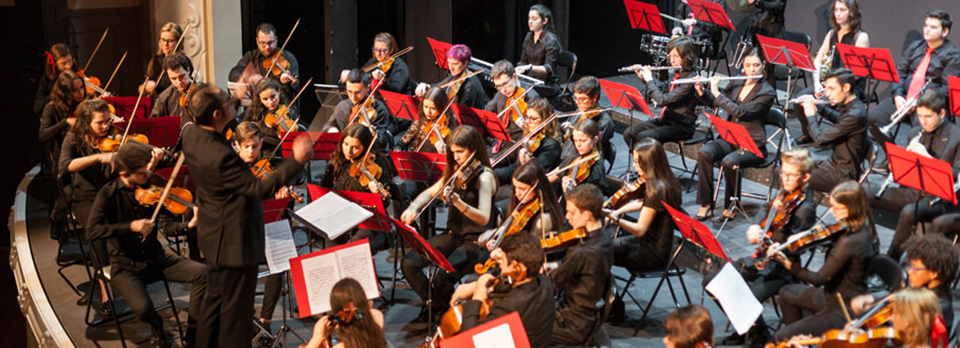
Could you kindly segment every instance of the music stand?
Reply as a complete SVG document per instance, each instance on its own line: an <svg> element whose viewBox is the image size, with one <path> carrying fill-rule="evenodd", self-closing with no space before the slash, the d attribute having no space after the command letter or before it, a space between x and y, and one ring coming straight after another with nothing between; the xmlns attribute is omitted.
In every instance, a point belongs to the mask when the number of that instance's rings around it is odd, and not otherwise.
<svg viewBox="0 0 960 348"><path fill-rule="evenodd" d="M452 44L440 41L427 37L430 46L439 68L446 70L448 69L446 57L446 52L452 45Z"/></svg>
<svg viewBox="0 0 960 348"><path fill-rule="evenodd" d="M871 92L871 80L884 81L894 83L899 83L900 81L896 68L896 64L893 60L889 49L885 48L866 48L840 43L836 43L837 52L840 56L844 66L850 69L854 75L867 78L867 86L865 90L868 96L874 94L879 84L872 85L873 89Z"/></svg>
<svg viewBox="0 0 960 348"><path fill-rule="evenodd" d="M313 201L331 192L335 193L346 199L351 201L369 210L373 213L372 217L361 223L355 227L359 228L373 230L387 233L391 232L391 225L388 217L386 213L382 198L378 193L339 190L321 187L313 184L306 184L312 202Z"/></svg>
<svg viewBox="0 0 960 348"><path fill-rule="evenodd" d="M303 134L307 134L311 139L315 139L313 147L313 155L310 160L329 160L339 141L341 133L335 133L310 131L308 132L293 132L280 143L280 149L281 157L288 158L292 155L293 143L297 137ZM312 178L312 161L307 161L307 176L309 182Z"/></svg>
<svg viewBox="0 0 960 348"><path fill-rule="evenodd" d="M177 143L179 139L181 117L177 116L165 116L156 118L144 119L132 119L128 134L142 134L147 136L151 146L162 147L173 148ZM126 128L127 122L120 122L115 125L121 128Z"/></svg>
<svg viewBox="0 0 960 348"><path fill-rule="evenodd" d="M949 76L948 82L949 90L948 96L950 101L950 109L951 113L955 116L960 116L960 77Z"/></svg>
<svg viewBox="0 0 960 348"><path fill-rule="evenodd" d="M434 182L442 178L443 173L447 165L445 154L418 152L403 152L397 151L390 154L397 169L399 177L403 180L413 181Z"/></svg>
<svg viewBox="0 0 960 348"><path fill-rule="evenodd" d="M890 142L886 142L885 147L889 158L893 180L902 186L910 187L952 203L956 206L957 202L956 193L954 189L954 176L950 163L936 158L929 157L911 152Z"/></svg>
<svg viewBox="0 0 960 348"><path fill-rule="evenodd" d="M189 169L187 165L182 165L178 171L177 178L174 182L174 184L187 189L194 192L196 191L196 183L190 175ZM169 180L170 174L172 175L173 167L167 167L165 168L157 169L154 173L160 176L165 180Z"/></svg>
<svg viewBox="0 0 960 348"><path fill-rule="evenodd" d="M654 115L646 102L638 90L632 86L603 79L599 79L599 83L607 98L611 103L613 107L629 109L630 113L630 126L633 126L634 116L634 110L638 111L651 117ZM628 2L633 0L624 0Z"/></svg>
<svg viewBox="0 0 960 348"><path fill-rule="evenodd" d="M116 115L128 121L132 118L135 119L146 119L149 117L152 105L152 101L149 96L140 97L140 102L137 106L137 97L107 97L101 98L109 104L114 106L116 110ZM135 105L138 110L133 110Z"/></svg>
<svg viewBox="0 0 960 348"><path fill-rule="evenodd" d="M412 96L383 90L379 90L379 92L390 112L394 117L416 121L419 117L419 112L420 98L416 98Z"/></svg>
<svg viewBox="0 0 960 348"><path fill-rule="evenodd" d="M286 334L291 333L295 335L300 341L305 343L305 340L290 327L287 323L287 318L288 314L287 309L292 303L289 290L292 286L290 282L289 270L278 273L273 273L281 276L283 285L281 289L281 296L283 297L282 312L282 323L276 334L270 334L258 319L253 319L254 324L260 330L257 335L253 340L255 342L262 336L267 337L271 342L270 347L281 347L281 338L286 345ZM264 223L267 224L281 220L287 209L289 202L289 198L283 199L263 200ZM272 273L267 276L272 276Z"/></svg>
<svg viewBox="0 0 960 348"><path fill-rule="evenodd" d="M807 49L803 44L786 40L778 39L757 34L756 37L761 47L767 62L774 64L787 66L788 70L788 74L786 100L789 101L795 87L796 81L793 81L792 74L794 68L808 71L812 73L816 73L816 69ZM786 116L787 108L790 103L786 102L783 105L783 111Z"/></svg>
<svg viewBox="0 0 960 348"><path fill-rule="evenodd" d="M737 147L737 152L742 156L748 151L763 159L765 157L744 126L733 122L727 121L708 112L704 112L717 130L722 139ZM733 201L733 209L738 210L746 216L746 211L743 207L739 194L731 196L731 201ZM735 178L726 178L735 180L734 188L734 192L738 192L740 188L741 172L740 168L735 168L737 173ZM725 218L718 232L718 236L722 231L726 224L731 219ZM718 184L715 191L714 199L716 202L720 187L718 179Z"/></svg>
<svg viewBox="0 0 960 348"><path fill-rule="evenodd" d="M728 28L733 31L737 31L732 21L721 4L703 0L686 0L692 12L697 20L714 24L720 27Z"/></svg>
<svg viewBox="0 0 960 348"><path fill-rule="evenodd" d="M662 34L668 34L660 16L660 12L656 5L633 0L623 0L632 29L640 29Z"/></svg>
<svg viewBox="0 0 960 348"><path fill-rule="evenodd" d="M505 127L501 122L495 113L485 110L478 109L457 104L452 104L451 108L460 125L469 125L481 131L494 138L508 142L512 141Z"/></svg>
<svg viewBox="0 0 960 348"><path fill-rule="evenodd" d="M428 285L428 295L425 305L426 305L430 322L429 326L433 331L435 327L432 309L432 295L433 281L439 269L441 269L448 273L456 272L444 255L431 245L412 227L396 219L390 218L398 233L401 237L414 251L419 253L425 257L431 262L430 267ZM427 337L432 337L431 331L429 331Z"/></svg>
<svg viewBox="0 0 960 348"><path fill-rule="evenodd" d="M670 258L667 269L668 271L686 243L690 243L697 245L718 257L729 262L730 260L719 242L709 229L702 223L688 216L684 213L674 208L664 201L662 203L670 215L682 236L680 243ZM706 267L704 264L708 262L705 257L700 263L700 270ZM703 297L703 290L701 296L701 304ZM648 304L648 311L650 304Z"/></svg>

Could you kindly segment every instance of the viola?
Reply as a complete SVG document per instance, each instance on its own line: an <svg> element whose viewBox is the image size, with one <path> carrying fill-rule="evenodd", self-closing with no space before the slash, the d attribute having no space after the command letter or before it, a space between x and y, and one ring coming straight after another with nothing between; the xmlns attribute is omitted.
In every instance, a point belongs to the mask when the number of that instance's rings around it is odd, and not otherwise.
<svg viewBox="0 0 960 348"><path fill-rule="evenodd" d="M268 127L277 129L279 136L282 137L285 133L298 131L298 125L295 121L289 118L289 108L285 105L280 105L275 111L267 114L264 119L264 122Z"/></svg>
<svg viewBox="0 0 960 348"><path fill-rule="evenodd" d="M462 85L467 79L480 73L485 69L481 69L470 73L467 69L464 69L460 76L453 80L443 84L437 87L444 88L449 88L447 91L448 100L452 100L459 92Z"/></svg>
<svg viewBox="0 0 960 348"><path fill-rule="evenodd" d="M798 233L796 238L790 242L781 245L771 253L769 253L760 261L755 262L755 267L761 270L765 268L770 258L778 254L782 255L782 251L786 250L795 253L826 241L832 237L846 231L850 228L846 223L841 222L827 226L816 226L806 231Z"/></svg>
<svg viewBox="0 0 960 348"><path fill-rule="evenodd" d="M600 109L595 107L595 108L590 110L578 112L578 116L575 121L568 123L564 123L565 127L564 138L570 140L568 139L572 139L572 129L575 124L582 120L586 119L590 119L598 115L606 109Z"/></svg>
<svg viewBox="0 0 960 348"><path fill-rule="evenodd" d="M507 219L501 224L507 228L503 233L498 233L498 237L492 249L496 249L505 236L520 232L534 215L539 211L541 206L539 199L534 199L526 204L517 206ZM488 258L484 263L475 265L475 272L479 274L483 274L496 265L496 261L492 258ZM539 181L524 195L523 199L527 199L536 188ZM500 227L497 232L502 231Z"/></svg>
<svg viewBox="0 0 960 348"><path fill-rule="evenodd" d="M83 70L78 70L76 73L84 82L85 87L87 95L93 95L96 93L102 93L104 90L100 87L102 86L101 81L99 78L91 76L87 76Z"/></svg>
<svg viewBox="0 0 960 348"><path fill-rule="evenodd" d="M428 120L424 126L428 131L429 133L427 137L431 143L439 151L441 146L438 146L438 143L443 143L450 132L448 125L448 117L446 114L442 114L432 120Z"/></svg>
<svg viewBox="0 0 960 348"><path fill-rule="evenodd" d="M545 133L541 132L535 135L528 140L526 150L531 154L535 153L539 148L542 142L546 135Z"/></svg>
<svg viewBox="0 0 960 348"><path fill-rule="evenodd" d="M900 333L891 327L884 327L861 332L854 332L837 329L827 331L822 336L809 339L790 341L786 341L775 344L771 343L766 344L764 348L786 348L792 343L803 345L816 345L827 348L875 348L886 347L888 343L893 342L896 346L901 343Z"/></svg>
<svg viewBox="0 0 960 348"><path fill-rule="evenodd" d="M351 114L354 115L351 119L350 125L354 122L359 118L361 123L368 127L372 127L373 123L377 116L377 113L374 107L374 99L371 94L362 104L353 105L351 109Z"/></svg>
<svg viewBox="0 0 960 348"><path fill-rule="evenodd" d="M516 90L512 96L508 97L505 105L512 106L508 112L512 121L516 122L518 118L522 118L525 114L527 109L527 103L524 98L527 93L522 87L517 87Z"/></svg>
<svg viewBox="0 0 960 348"><path fill-rule="evenodd" d="M188 97L193 93L195 89L197 84L195 83L191 83L191 86L184 92L180 95L178 103L179 106L185 109L189 107L189 102Z"/></svg>
<svg viewBox="0 0 960 348"><path fill-rule="evenodd" d="M780 193L774 198L774 202L781 202L779 209L776 205L772 204L766 216L760 224L761 228L765 228L762 234L762 239L754 253L754 258L765 258L768 247L773 244L772 235L772 231L776 231L781 229L788 224L793 212L806 198L805 193L802 189L798 189L791 192Z"/></svg>
<svg viewBox="0 0 960 348"><path fill-rule="evenodd" d="M621 187L614 195L603 204L603 208L619 208L622 204L621 200L625 196L630 194L634 192L638 192L644 187L645 183L643 179L638 179L632 183L626 184Z"/></svg>
<svg viewBox="0 0 960 348"><path fill-rule="evenodd" d="M193 194L187 189L176 187L171 187L166 200L162 202L163 207L175 215L181 215L185 213L190 209L195 206L193 202ZM136 188L135 195L140 204L145 205L153 205L159 202L164 188L161 186L152 185L147 188Z"/></svg>
<svg viewBox="0 0 960 348"><path fill-rule="evenodd" d="M550 252L558 250L577 244L583 239L587 237L587 232L585 228L581 227L576 229L566 231L541 239L540 243L544 252Z"/></svg>
<svg viewBox="0 0 960 348"><path fill-rule="evenodd" d="M266 180L269 176L274 174L275 170L272 166L267 158L263 158L254 163L250 168L254 176L258 179L262 180ZM291 187L289 191L290 196L295 199L299 203L304 203L304 199L299 195Z"/></svg>
<svg viewBox="0 0 960 348"><path fill-rule="evenodd" d="M874 305L874 306L853 323L851 326L855 328L860 328L873 329L889 321L893 313L892 301L893 295L890 295Z"/></svg>
<svg viewBox="0 0 960 348"><path fill-rule="evenodd" d="M463 322L463 304L461 303L453 306L444 313L441 318L440 323L433 337L428 338L427 342L421 345L420 348L436 348L440 347L440 342L445 339L453 336L460 332ZM482 303L479 313L479 321L484 321L489 314L490 308L493 303L493 299L489 299ZM494 278L492 284L486 286L491 287L495 287L503 281L503 275Z"/></svg>

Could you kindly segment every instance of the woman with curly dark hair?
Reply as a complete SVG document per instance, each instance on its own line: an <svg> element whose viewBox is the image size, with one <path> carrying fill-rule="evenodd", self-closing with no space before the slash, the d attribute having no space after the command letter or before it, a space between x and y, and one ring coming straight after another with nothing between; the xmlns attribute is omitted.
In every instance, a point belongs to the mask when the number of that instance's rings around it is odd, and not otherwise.
<svg viewBox="0 0 960 348"><path fill-rule="evenodd" d="M325 341L334 348L379 348L387 346L383 331L383 315L379 310L372 308L366 297L364 290L358 282L351 278L343 278L335 284L330 294L331 314L321 317L314 326L313 335L308 343L300 347L309 348L320 348ZM333 332L337 333L337 344L333 346L331 337Z"/></svg>

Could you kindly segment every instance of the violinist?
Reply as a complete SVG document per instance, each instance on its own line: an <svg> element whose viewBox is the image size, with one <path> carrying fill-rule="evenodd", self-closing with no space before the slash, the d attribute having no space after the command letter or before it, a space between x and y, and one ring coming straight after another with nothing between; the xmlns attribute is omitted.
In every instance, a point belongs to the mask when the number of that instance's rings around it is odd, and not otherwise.
<svg viewBox="0 0 960 348"><path fill-rule="evenodd" d="M906 147L907 151L949 162L954 173L960 173L960 127L947 119L947 107L946 100L938 91L928 90L923 92L917 102L916 111L918 126L913 128L908 134L910 140ZM866 181L865 189L869 194L871 207L895 212L899 211L899 219L887 254L898 261L902 255L902 246L905 240L915 234L917 222L928 222L944 214L958 212L957 207L950 202L945 202L929 197L924 197L924 192L908 187L883 187L890 183L880 184ZM887 180L893 180L892 173Z"/></svg>
<svg viewBox="0 0 960 348"><path fill-rule="evenodd" d="M655 138L662 143L689 139L694 136L698 116L695 109L699 102L692 84L671 84L654 79L651 70L646 68L636 70L637 75L643 80L647 96L658 104L663 106L661 113L652 119L632 126L625 130L623 134L625 142L632 147L637 140L649 137ZM687 37L679 37L670 41L667 46L669 65L676 68L672 80L688 78L696 75L698 56L698 49L691 39Z"/></svg>
<svg viewBox="0 0 960 348"><path fill-rule="evenodd" d="M193 66L189 58L184 54L180 52L174 52L164 57L164 69L166 69L166 74L171 86L161 91L153 105L150 116L152 118L166 116L179 116L183 119L181 124L183 124L190 118L187 110L191 94L196 90L199 84L194 82L192 77L193 71Z"/></svg>
<svg viewBox="0 0 960 348"><path fill-rule="evenodd" d="M767 84L762 83L759 79L735 80L728 84L721 93L719 86L719 77L713 77L710 82L710 87L707 91L698 83L694 84L696 94L703 104L719 108L726 112L728 120L744 126L763 155L767 156L766 135L764 124L776 96L775 90ZM708 212L712 212L714 204L713 197L714 187L713 164L721 160L721 170L726 183L724 194L723 217L728 219L733 218L734 213L730 206L730 197L739 195L741 177L735 168L744 168L755 167L763 163L763 158L749 151L739 151L740 148L722 139L718 139L705 144L698 152L698 168L697 202L701 207L696 217L702 220L707 218ZM763 62L758 49L751 48L744 54L742 76L758 76L763 74Z"/></svg>
<svg viewBox="0 0 960 348"><path fill-rule="evenodd" d="M701 305L694 304L679 308L670 313L664 323L666 334L662 340L666 348L710 348L714 346L713 334L714 330L713 323L709 311Z"/></svg>
<svg viewBox="0 0 960 348"><path fill-rule="evenodd" d="M278 79L282 86L282 94L287 100L291 100L300 88L298 79L299 73L299 64L294 54L287 50L282 51L282 58L278 54L276 29L271 23L261 23L256 30L256 41L257 49L246 52L230 71L228 77L228 81L241 83L234 92L241 99L253 90L249 89L262 78L273 78ZM279 75L275 75L273 71L268 71L273 64L268 59L275 57L284 60L289 64L285 69L281 67Z"/></svg>
<svg viewBox="0 0 960 348"><path fill-rule="evenodd" d="M371 192L380 194L386 206L389 202L390 192L395 171L391 161L379 150L379 146L374 141L374 135L369 128L356 123L347 127L341 134L340 140L328 162L319 186L345 191ZM373 254L388 248L386 235L382 232L363 229L357 229L350 237L350 241L354 241L369 238L371 250ZM361 177L367 178L366 174L359 172L363 170L369 171L374 180L366 179L366 184L361 183ZM375 176L379 170L379 178Z"/></svg>
<svg viewBox="0 0 960 348"><path fill-rule="evenodd" d="M473 75L465 80L456 81L471 73L467 68L470 62L472 55L472 50L467 46L462 44L458 44L450 47L446 52L446 58L449 75L438 83L432 85L425 83L420 83L415 90L416 97L423 97L429 88L433 86L440 86L450 82L458 81L446 87L445 88L449 100L456 96L458 104L479 109L483 109L488 100L478 77Z"/></svg>
<svg viewBox="0 0 960 348"><path fill-rule="evenodd" d="M508 210L513 218L504 220L510 222L504 233L508 235L519 232L535 235L539 238L543 237L547 231L554 231L564 227L562 213L555 191L549 184L543 169L533 162L529 162L516 168L511 179L513 190ZM498 230L492 230L483 234L478 241L492 250L497 236L489 232Z"/></svg>
<svg viewBox="0 0 960 348"><path fill-rule="evenodd" d="M542 348L549 347L553 329L555 304L552 285L548 276L539 272L543 264L545 256L536 236L520 233L505 236L499 247L491 252L490 257L495 260L500 274L498 284L494 285L497 276L489 272L480 276L477 281L459 285L451 299L451 306L462 300L467 302L463 305L461 332L516 311L519 315L531 347ZM485 317L481 312L483 306L488 307Z"/></svg>
<svg viewBox="0 0 960 348"><path fill-rule="evenodd" d="M678 208L682 205L682 195L680 183L671 170L662 145L654 139L644 139L636 142L636 147L632 152L633 165L638 174L638 181L642 182L636 191L624 194L617 203L621 206L612 211L605 211L609 220L630 234L614 239L614 265L621 266L632 272L657 270L666 268L672 248L673 232L676 227L673 221L662 202ZM623 214L640 210L638 222L634 222L622 219Z"/></svg>
<svg viewBox="0 0 960 348"><path fill-rule="evenodd" d="M384 63L379 67L371 71L375 86L379 81L384 81L380 89L403 94L411 95L415 86L410 79L410 73L409 68L402 57L394 57L391 62L386 62L390 56L394 55L398 50L397 42L393 35L387 32L382 32L375 35L373 40L372 57L362 66L367 67L375 65L379 63ZM345 83L350 70L345 68L340 75L340 83Z"/></svg>
<svg viewBox="0 0 960 348"><path fill-rule="evenodd" d="M76 56L68 45L61 43L52 46L49 51L45 52L46 56L46 61L44 65L44 73L38 81L38 86L34 101L33 108L33 113L40 113L52 97L51 93L60 74L64 71L75 71L77 68Z"/></svg>
<svg viewBox="0 0 960 348"><path fill-rule="evenodd" d="M870 261L877 252L875 245L876 235L866 194L862 188L854 181L846 181L834 188L830 195L829 203L830 211L839 223L826 229L834 232L827 239L837 241L828 249L823 266L818 271L806 270L800 263L778 255L772 258L780 262L793 276L812 285L796 284L786 285L778 292L784 326L775 333L774 340L778 342L786 340L796 335L804 334L817 336L831 329L842 328L846 322L841 306L847 306L849 300L860 294L866 293L866 281ZM779 246L779 243L773 243L768 250L768 254ZM806 317L801 316L804 310L816 313ZM838 294L842 296L844 303L839 302Z"/></svg>
<svg viewBox="0 0 960 348"><path fill-rule="evenodd" d="M527 75L543 81L553 89L553 93L556 94L558 80L557 73L557 63L562 47L555 33L554 17L551 10L543 4L533 4L528 13L528 27L529 31L524 37L520 59L517 63L517 73Z"/></svg>
<svg viewBox="0 0 960 348"><path fill-rule="evenodd" d="M191 284L190 292L188 328L184 343L193 344L196 332L195 319L200 316L201 299L205 295L207 266L200 263L165 251L158 239L158 232L168 236L183 235L190 229L196 229L198 216L196 208L189 212L189 222L179 222L170 214L159 214L159 221L150 220L155 208L142 205L137 197L138 191L144 189L151 175L149 167L161 158L146 145L133 141L125 143L116 153L115 162L119 176L108 183L99 191L93 204L87 229L90 238L104 240L110 257L110 283L113 289L126 300L135 316L145 323L150 324L153 345L160 347L170 347L172 340L163 327L163 320L157 313L146 289L146 285L161 278L175 282Z"/></svg>
<svg viewBox="0 0 960 348"><path fill-rule="evenodd" d="M182 47L178 47L183 31L177 23L173 22L167 22L161 28L159 34L158 49L151 59L148 63L145 72L146 82L139 87L144 89L144 94L153 96L155 92L159 94L167 89L171 84L171 80L161 78L164 59L173 52L178 52L182 53ZM191 62L187 61L191 64L186 70L192 72L194 69Z"/></svg>
<svg viewBox="0 0 960 348"><path fill-rule="evenodd" d="M933 347L947 347L947 337L945 332L938 332L937 322L943 319L937 317L945 310L939 306L937 296L934 292L921 288L913 287L899 291L894 294L891 320L893 328L899 332L902 342L901 346L905 348L923 348L929 345ZM946 322L947 328L953 322Z"/></svg>
<svg viewBox="0 0 960 348"><path fill-rule="evenodd" d="M593 76L586 76L579 79L572 87L573 93L573 99L578 111L585 112L574 119L563 122L562 127L567 132L580 121L587 119L593 120L599 128L597 133L599 147L607 157L602 158L612 163L614 154L611 142L615 129L614 121L608 112L600 110L599 105L600 89L599 80ZM563 143L563 148L561 158L565 160L570 157L577 156L577 150L573 139L566 135L567 141Z"/></svg>
<svg viewBox="0 0 960 348"><path fill-rule="evenodd" d="M274 114L273 120L279 118L278 112L282 107L288 111L286 118L293 120L298 119L298 110L289 106L289 100L284 100L281 91L280 83L273 79L262 79L256 85L252 106L246 109L242 117L243 121L255 122L261 129L263 145L263 151L271 152L280 144L280 132L277 131L278 125L271 126L266 124L268 114Z"/></svg>
<svg viewBox="0 0 960 348"><path fill-rule="evenodd" d="M951 286L958 272L960 253L950 240L940 235L926 234L911 237L905 244L905 250L909 264L905 266L909 288L925 288L930 290L937 296L948 331L953 328L948 323L953 323L954 314L953 305L953 298ZM851 299L851 308L856 315L863 312L876 301L871 294L864 294Z"/></svg>
<svg viewBox="0 0 960 348"><path fill-rule="evenodd" d="M456 128L457 121L449 109L442 116L441 113L449 103L446 94L442 88L431 87L422 99L417 120L413 122L400 139L397 147L410 151L433 153L444 153L444 138L449 134L451 129ZM429 141L425 140L429 137Z"/></svg>
<svg viewBox="0 0 960 348"><path fill-rule="evenodd" d="M438 196L452 208L448 210L447 232L429 239L428 242L447 257L457 272L453 274L440 274L433 281L432 299L428 298L428 280L423 270L431 264L425 256L412 252L407 252L402 261L403 274L422 301L430 301L434 307L433 313L444 313L454 284L463 276L473 272L473 267L477 260L480 249L476 242L481 232L496 226L493 204L493 196L498 185L494 174L490 166L485 144L480 132L471 126L461 125L448 136L448 145L446 153L447 166L441 179L418 195L402 214L400 220L407 224L411 224L422 210L428 208L431 198Z"/></svg>
<svg viewBox="0 0 960 348"><path fill-rule="evenodd" d="M582 119L575 126L572 132L572 139L578 156L565 159L558 168L548 175L548 179L552 182L559 193L565 192L578 185L589 183L596 185L606 197L616 192L617 188L609 183L605 174L602 161L602 156L599 151L600 129L592 119ZM565 168L565 170L558 172L557 171Z"/></svg>
<svg viewBox="0 0 960 348"><path fill-rule="evenodd" d="M518 162L522 165L533 159L545 171L551 171L559 166L562 152L561 143L562 139L556 119L548 121L550 122L537 134L532 136L528 142L518 150ZM554 108L547 98L537 98L528 103L523 127L525 137L538 128L554 114Z"/></svg>
<svg viewBox="0 0 960 348"><path fill-rule="evenodd" d="M384 315L368 301L364 290L358 282L352 278L342 278L331 289L329 300L332 309L331 314L320 317L313 329L313 333L308 343L300 348L383 348L387 346L383 331ZM336 330L339 341L335 346L331 342L331 334Z"/></svg>
<svg viewBox="0 0 960 348"><path fill-rule="evenodd" d="M539 97L536 91L532 90L528 91L520 87L517 75L512 64L506 60L500 60L493 65L490 76L498 92L486 105L484 109L495 113L501 117L501 122L512 140L523 138L523 131L520 125L524 122L523 118L530 102ZM507 182L515 166L513 161L502 161L496 166L495 171L500 182ZM498 139L494 141L491 153L498 154L503 150L510 147L513 143L508 143ZM515 158L515 154L511 154L511 158Z"/></svg>
<svg viewBox="0 0 960 348"><path fill-rule="evenodd" d="M51 153L54 159L59 159L61 146L66 135L71 126L75 125L76 119L74 113L78 106L86 97L86 92L82 78L77 75L70 69L59 74L50 94L51 100L44 106L40 119L40 125L38 137L39 141L46 145L46 149ZM56 165L53 165L52 173L57 174Z"/></svg>
<svg viewBox="0 0 960 348"><path fill-rule="evenodd" d="M393 142L388 135L396 132L393 118L385 104L376 98L369 98L371 76L360 69L352 69L346 78L346 92L348 99L342 100L334 109L332 114L323 127L323 132L340 132L353 123L359 123L372 128L378 133L378 142L382 149L389 150Z"/></svg>
<svg viewBox="0 0 960 348"><path fill-rule="evenodd" d="M566 254L555 269L550 270L548 274L555 290L562 295L555 316L551 344L578 345L584 343L599 317L596 303L602 299L610 277L613 258L611 237L603 230L602 207L604 199L599 189L593 184L584 184L571 189L566 196L566 220L572 228L586 230L586 236L581 243L568 248Z"/></svg>
<svg viewBox="0 0 960 348"><path fill-rule="evenodd" d="M796 148L781 154L780 181L783 189L772 201L763 226L755 224L749 226L745 237L750 244L758 244L757 252L736 261L735 265L758 301L763 302L778 293L783 286L797 282L795 277L775 262L767 263L762 270L757 268L757 262L763 262L765 246L771 243L783 243L793 234L807 230L814 225L816 217L816 206L813 194L807 186L813 164L813 160L808 150L804 148ZM747 336L751 336L750 342L767 343L769 333L765 322L760 317L757 322L746 335L732 334L723 340L723 345L742 345ZM787 255L795 262L799 261L798 255L792 253ZM774 214L773 218L768 214Z"/></svg>

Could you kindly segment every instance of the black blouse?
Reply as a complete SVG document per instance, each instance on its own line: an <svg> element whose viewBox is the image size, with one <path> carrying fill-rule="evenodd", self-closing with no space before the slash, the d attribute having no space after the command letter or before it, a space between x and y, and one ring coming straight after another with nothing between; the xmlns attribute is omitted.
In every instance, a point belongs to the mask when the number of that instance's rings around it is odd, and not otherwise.
<svg viewBox="0 0 960 348"><path fill-rule="evenodd" d="M562 46L554 33L545 30L541 35L540 39L535 42L533 38L534 34L529 31L522 42L522 50L520 59L516 65L524 65L528 64L545 66L546 74L528 73L531 77L545 81L549 80L556 81L557 62Z"/></svg>

